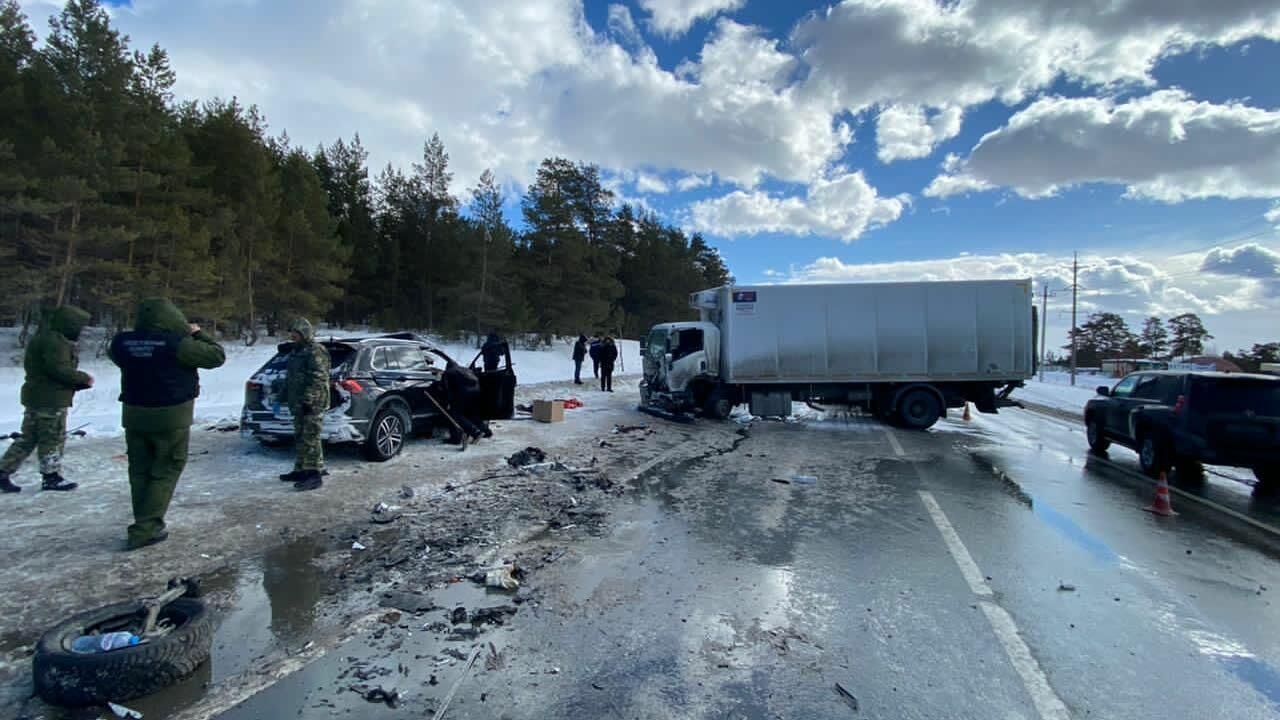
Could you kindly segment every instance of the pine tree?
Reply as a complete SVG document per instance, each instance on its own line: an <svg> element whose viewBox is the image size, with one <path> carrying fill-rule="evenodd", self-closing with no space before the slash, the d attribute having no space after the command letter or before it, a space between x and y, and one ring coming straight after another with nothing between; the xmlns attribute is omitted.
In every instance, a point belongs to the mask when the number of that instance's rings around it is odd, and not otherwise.
<svg viewBox="0 0 1280 720"><path fill-rule="evenodd" d="M1185 313L1172 318L1168 321L1169 333L1171 335L1170 348L1171 355L1176 358L1196 356L1204 353L1204 342L1214 337L1205 328L1199 317L1193 313Z"/></svg>
<svg viewBox="0 0 1280 720"><path fill-rule="evenodd" d="M1143 357L1150 359L1160 359L1165 358L1169 349L1169 336L1160 318L1153 316L1145 320L1138 344L1139 350Z"/></svg>

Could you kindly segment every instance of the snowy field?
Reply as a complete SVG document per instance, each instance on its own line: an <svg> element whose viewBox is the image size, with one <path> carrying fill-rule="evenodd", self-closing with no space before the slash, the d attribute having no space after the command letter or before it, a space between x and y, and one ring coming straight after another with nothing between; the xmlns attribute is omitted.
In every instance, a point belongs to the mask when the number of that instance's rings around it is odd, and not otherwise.
<svg viewBox="0 0 1280 720"><path fill-rule="evenodd" d="M196 403L196 422L238 421L243 401L245 381L275 354L280 338L264 338L251 348L237 342L223 342L227 355L227 363L216 371L201 371L201 394ZM106 358L95 356L103 338L103 330L89 328L80 341L81 369L95 377L95 387L77 394L67 422L70 429L82 426L91 435L106 436L120 434L120 378L118 369ZM19 393L25 376L22 367L22 349L17 344L17 329L0 327L0 435L19 430L23 412ZM573 380L572 340L564 340L545 350L512 350L512 360L520 384L525 385ZM623 340L620 344L620 359L616 374L639 373L641 360L638 342ZM440 344L441 348L458 362L469 363L478 351L472 345ZM321 329L319 335L353 336L370 333ZM584 365L585 383L591 379L590 359Z"/></svg>
<svg viewBox="0 0 1280 720"><path fill-rule="evenodd" d="M1070 385L1070 372L1061 372L1045 371L1045 382L1039 382L1039 375L1027 382L1025 387L1015 390L1011 397L1015 400L1020 400L1064 411L1082 414L1085 403L1096 394L1096 388L1101 385L1113 386L1117 380L1106 376L1078 374L1075 387Z"/></svg>

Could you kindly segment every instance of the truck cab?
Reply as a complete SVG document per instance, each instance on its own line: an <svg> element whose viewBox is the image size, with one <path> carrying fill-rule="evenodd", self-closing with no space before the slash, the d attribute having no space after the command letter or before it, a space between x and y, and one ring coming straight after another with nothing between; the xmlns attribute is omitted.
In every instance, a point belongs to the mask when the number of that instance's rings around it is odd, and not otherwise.
<svg viewBox="0 0 1280 720"><path fill-rule="evenodd" d="M705 408L720 380L720 330L714 324L706 322L675 322L654 326L645 341L643 351L643 364L644 378L641 384L642 401L646 405L664 406L669 409L681 407L700 407ZM726 417L731 406L723 413Z"/></svg>

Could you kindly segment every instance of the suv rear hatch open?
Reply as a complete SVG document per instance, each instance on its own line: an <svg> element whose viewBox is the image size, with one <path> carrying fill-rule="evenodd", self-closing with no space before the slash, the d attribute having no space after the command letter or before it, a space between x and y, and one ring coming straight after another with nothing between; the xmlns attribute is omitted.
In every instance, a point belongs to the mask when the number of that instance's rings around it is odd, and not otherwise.
<svg viewBox="0 0 1280 720"><path fill-rule="evenodd" d="M285 394L287 369L289 353L280 351L246 383L245 406L252 412L270 411L275 417L288 416ZM345 374L347 365L357 356L357 347L340 341L327 341L321 343L329 353L331 362L331 377ZM331 384L330 391L330 408L337 407L343 400L336 387Z"/></svg>

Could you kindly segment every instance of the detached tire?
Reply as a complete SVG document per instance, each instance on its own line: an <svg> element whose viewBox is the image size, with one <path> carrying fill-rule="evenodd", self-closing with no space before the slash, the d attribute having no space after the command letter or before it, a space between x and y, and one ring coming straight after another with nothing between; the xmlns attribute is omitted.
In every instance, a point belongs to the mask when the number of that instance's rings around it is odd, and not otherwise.
<svg viewBox="0 0 1280 720"><path fill-rule="evenodd" d="M411 421L407 413L397 404L388 404L376 413L370 427L369 434L364 444L364 455L371 461L384 462L398 455L411 432Z"/></svg>
<svg viewBox="0 0 1280 720"><path fill-rule="evenodd" d="M897 415L902 425L908 429L921 430L927 429L935 424L941 416L943 411L942 405L937 396L928 390L921 388L917 388L909 391L899 400Z"/></svg>
<svg viewBox="0 0 1280 720"><path fill-rule="evenodd" d="M734 405L722 389L716 388L710 392L704 404L703 411L705 417L716 420L722 421L727 419L731 416Z"/></svg>
<svg viewBox="0 0 1280 720"><path fill-rule="evenodd" d="M134 646L101 653L85 654L71 652L71 642L91 630L138 629L146 615L141 602L134 601L112 605L83 613L67 620L46 632L36 647L33 664L35 690L42 699L52 704L73 707L100 704L107 701L121 702L149 695L189 677L210 657L213 628L212 617L204 603L196 599L182 598L167 604L160 616L176 625L169 634Z"/></svg>

